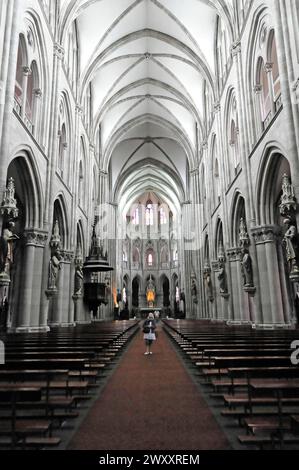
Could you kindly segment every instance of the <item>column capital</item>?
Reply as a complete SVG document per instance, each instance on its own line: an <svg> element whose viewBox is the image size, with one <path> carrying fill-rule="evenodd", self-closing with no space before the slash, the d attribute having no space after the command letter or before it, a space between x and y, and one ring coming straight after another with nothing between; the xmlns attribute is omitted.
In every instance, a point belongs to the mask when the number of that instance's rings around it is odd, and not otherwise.
<svg viewBox="0 0 299 470"><path fill-rule="evenodd" d="M241 44L240 40L237 40L232 44L231 49L231 53L233 57L235 57L239 54L241 53Z"/></svg>
<svg viewBox="0 0 299 470"><path fill-rule="evenodd" d="M100 169L99 172L100 176L107 177L108 176L108 172L102 169Z"/></svg>
<svg viewBox="0 0 299 470"><path fill-rule="evenodd" d="M63 262L66 263L70 263L75 259L75 255L73 251L63 250L61 253L63 257Z"/></svg>
<svg viewBox="0 0 299 470"><path fill-rule="evenodd" d="M90 152L95 153L95 145L90 143L89 148Z"/></svg>
<svg viewBox="0 0 299 470"><path fill-rule="evenodd" d="M37 88L33 90L34 96L37 98L41 98L42 96L42 92L41 88Z"/></svg>
<svg viewBox="0 0 299 470"><path fill-rule="evenodd" d="M190 175L193 176L198 176L199 174L199 169L198 167L196 168L192 168L190 171Z"/></svg>
<svg viewBox="0 0 299 470"><path fill-rule="evenodd" d="M77 115L82 116L83 114L83 109L81 105L80 104L76 104L75 109L76 114L79 114Z"/></svg>
<svg viewBox="0 0 299 470"><path fill-rule="evenodd" d="M292 90L293 92L297 92L297 91L299 88L299 78L297 78L297 79L292 85Z"/></svg>
<svg viewBox="0 0 299 470"><path fill-rule="evenodd" d="M32 72L29 66L24 66L22 67L23 73L23 74L27 76L31 75Z"/></svg>
<svg viewBox="0 0 299 470"><path fill-rule="evenodd" d="M215 114L220 112L221 110L221 105L219 101L218 101L214 103L214 110Z"/></svg>
<svg viewBox="0 0 299 470"><path fill-rule="evenodd" d="M25 244L27 245L39 247L43 247L44 248L48 240L48 232L37 229L27 229L29 230L25 230L24 234Z"/></svg>
<svg viewBox="0 0 299 470"><path fill-rule="evenodd" d="M262 85L258 84L254 86L253 90L256 95L261 94L262 90Z"/></svg>
<svg viewBox="0 0 299 470"><path fill-rule="evenodd" d="M250 229L251 233L252 236L255 242L255 244L263 244L271 242L276 242L280 235L280 231L281 231L280 227L273 225L266 225L262 226L254 227Z"/></svg>
<svg viewBox="0 0 299 470"><path fill-rule="evenodd" d="M59 60L63 60L65 52L64 48L59 43L55 43L54 46L54 56L56 56Z"/></svg>
<svg viewBox="0 0 299 470"><path fill-rule="evenodd" d="M211 261L211 267L214 272L220 271L219 270L219 262L218 260L215 260Z"/></svg>
<svg viewBox="0 0 299 470"><path fill-rule="evenodd" d="M269 62L266 62L264 68L266 73L268 73L272 72L273 68L273 63Z"/></svg>
<svg viewBox="0 0 299 470"><path fill-rule="evenodd" d="M207 150L208 148L208 142L209 141L206 140L202 141L201 146L203 150Z"/></svg>
<svg viewBox="0 0 299 470"><path fill-rule="evenodd" d="M240 261L241 248L239 247L235 247L233 248L227 249L226 252L229 262Z"/></svg>

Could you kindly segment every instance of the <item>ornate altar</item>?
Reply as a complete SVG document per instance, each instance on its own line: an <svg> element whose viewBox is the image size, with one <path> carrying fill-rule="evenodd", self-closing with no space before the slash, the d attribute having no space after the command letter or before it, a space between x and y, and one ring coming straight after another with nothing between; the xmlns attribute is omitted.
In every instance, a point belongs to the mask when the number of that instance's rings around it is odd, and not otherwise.
<svg viewBox="0 0 299 470"><path fill-rule="evenodd" d="M156 291L155 286L153 281L152 276L150 276L147 287L146 294L147 304L149 308L154 308L155 301L156 297Z"/></svg>

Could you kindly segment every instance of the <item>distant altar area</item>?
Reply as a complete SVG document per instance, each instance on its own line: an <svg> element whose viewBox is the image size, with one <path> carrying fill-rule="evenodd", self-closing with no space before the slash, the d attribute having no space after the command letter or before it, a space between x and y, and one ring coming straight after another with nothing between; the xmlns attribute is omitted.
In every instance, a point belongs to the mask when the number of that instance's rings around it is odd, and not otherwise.
<svg viewBox="0 0 299 470"><path fill-rule="evenodd" d="M163 310L162 308L150 307L144 307L139 309L140 313L140 317L142 318L146 318L150 312L153 312L158 311L160 313L160 317L162 317Z"/></svg>

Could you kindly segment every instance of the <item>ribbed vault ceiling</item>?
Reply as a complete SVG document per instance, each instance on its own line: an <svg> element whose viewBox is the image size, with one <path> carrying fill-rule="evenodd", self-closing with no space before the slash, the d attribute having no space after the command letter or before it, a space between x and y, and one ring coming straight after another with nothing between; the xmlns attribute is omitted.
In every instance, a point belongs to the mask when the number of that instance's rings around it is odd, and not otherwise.
<svg viewBox="0 0 299 470"><path fill-rule="evenodd" d="M221 17L233 41L232 22L232 0L62 0L61 41L63 45L66 34L72 23L76 20L80 53L80 98L82 102L87 89L91 83L94 137L100 125L102 148L102 165L104 169L111 169L114 188L122 188L123 174L130 174L130 184L135 180L135 185L143 190L159 190L164 174L167 187L171 178L173 186L180 185L176 192L181 198L187 194L188 170L196 165L198 140L203 140L206 132L204 118L204 87L208 86L215 100L215 45L217 18ZM161 170L159 179L154 170L155 166ZM147 171L142 170L142 160Z"/></svg>

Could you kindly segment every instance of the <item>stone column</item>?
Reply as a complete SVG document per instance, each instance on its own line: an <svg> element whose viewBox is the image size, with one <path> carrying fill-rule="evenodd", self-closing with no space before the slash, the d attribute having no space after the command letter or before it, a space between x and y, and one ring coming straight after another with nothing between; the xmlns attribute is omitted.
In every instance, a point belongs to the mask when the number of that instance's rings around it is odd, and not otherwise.
<svg viewBox="0 0 299 470"><path fill-rule="evenodd" d="M282 94L283 110L285 114L285 120L288 124L287 128L288 130L288 158L290 162L293 183L297 200L299 200L299 160L298 156L299 140L299 115L297 90L298 78L294 74L294 70L292 61L289 25L289 20L286 9L286 4L285 0L273 0L273 16L275 23L275 28L277 52L279 67Z"/></svg>
<svg viewBox="0 0 299 470"><path fill-rule="evenodd" d="M278 256L277 255L277 227L269 225L269 226L254 227L251 231L256 245L258 270L259 274L259 286L256 287L263 293L260 298L262 311L256 320L257 323L264 324L284 324L285 322L284 308L282 300L282 291L280 279Z"/></svg>
<svg viewBox="0 0 299 470"><path fill-rule="evenodd" d="M28 82L28 78L31 73L32 73L30 67L24 65L23 70L22 90L23 94L22 92L21 112L21 118L23 119L25 118L26 110L27 92Z"/></svg>
<svg viewBox="0 0 299 470"><path fill-rule="evenodd" d="M15 83L15 77L10 77L9 75L12 69L9 68L11 59L16 66L17 56L17 43L18 33L15 22L16 20L15 14L16 14L16 0L6 1L6 5L2 4L0 8L5 8L5 17L3 14L3 22L0 27L4 29L2 39L0 55L0 131L0 142L2 133L3 117L6 101L6 90L8 82L13 78Z"/></svg>
<svg viewBox="0 0 299 470"><path fill-rule="evenodd" d="M183 231L182 235L183 239L183 245L185 261L185 273L187 274L186 283L186 288L185 292L186 296L186 318L195 318L195 314L196 308L191 298L191 274L194 270L196 266L193 266L192 252L190 248L190 244L192 249L192 241L190 242L189 241L192 237L191 228L192 210L192 206L190 201L186 201L183 205L182 218L182 223ZM197 287L198 290L198 284Z"/></svg>
<svg viewBox="0 0 299 470"><path fill-rule="evenodd" d="M14 94L16 71L19 39L20 23L23 16L21 12L25 4L19 0L9 0L7 8L7 12L5 24L5 30L2 61L0 65L0 89L0 178L0 195L5 189L6 183L8 156L8 142L11 126L11 121L14 102ZM0 222L0 230L2 230L2 222Z"/></svg>
<svg viewBox="0 0 299 470"><path fill-rule="evenodd" d="M259 135L255 136L256 140L260 137L263 131L262 116L262 111L261 113L262 105L262 87L261 85L257 85L254 87L255 101L256 120L257 119L256 125L258 133L258 134Z"/></svg>
<svg viewBox="0 0 299 470"><path fill-rule="evenodd" d="M237 93L237 102L239 113L239 121L240 151L242 169L245 175L245 201L247 217L252 225L255 220L254 203L250 163L248 157L250 152L249 135L249 125L248 114L245 103L245 88L243 80L244 73L243 72L243 67L241 51L241 45L240 41L236 41L231 48L232 55L236 66L237 78L236 95Z"/></svg>
<svg viewBox="0 0 299 470"><path fill-rule="evenodd" d="M35 89L34 90L34 101L35 99L34 106L34 110L33 129L33 133L37 141L41 142L40 135L40 126L42 98L42 90L39 88Z"/></svg>
<svg viewBox="0 0 299 470"><path fill-rule="evenodd" d="M202 278L201 262L200 257L201 240L200 236L201 230L200 215L200 193L201 191L199 177L199 169L195 168L190 172L191 180L192 193L193 207L193 211L194 234L193 248L191 253L194 264L194 268L197 275L198 301L195 311L196 318L202 318L204 310L203 305L204 298Z"/></svg>
<svg viewBox="0 0 299 470"><path fill-rule="evenodd" d="M59 282L58 304L57 306L60 311L59 317L61 326L74 326L74 321L70 325L69 318L74 315L70 313L72 308L73 308L73 304L70 300L71 296L71 281L70 277L71 271L71 265L73 258L73 252L64 251L63 256L62 268L61 273L62 274L61 278L61 285Z"/></svg>
<svg viewBox="0 0 299 470"><path fill-rule="evenodd" d="M269 90L270 103L271 107L271 111L272 117L274 116L276 112L275 103L275 99L273 85L273 63L267 62L265 65L265 71L267 75L268 84Z"/></svg>
<svg viewBox="0 0 299 470"><path fill-rule="evenodd" d="M42 285L43 255L44 248L48 237L47 233L37 230L25 231L24 264L22 268L22 287L19 314L16 323L15 330L18 332L41 331L47 331L47 326L44 324L40 324L40 305Z"/></svg>
<svg viewBox="0 0 299 470"><path fill-rule="evenodd" d="M59 105L58 107L59 99L59 91L58 84L60 72L64 55L64 50L61 45L55 42L54 47L53 77L52 78L53 82L51 98L50 114L49 143L49 162L47 170L46 195L45 196L46 203L45 212L45 225L49 227L49 220L52 220L53 203L55 195L55 190L54 183L57 164L58 148L58 141L57 137L58 127Z"/></svg>
<svg viewBox="0 0 299 470"><path fill-rule="evenodd" d="M230 266L231 278L232 299L233 309L232 316L229 320L236 321L241 321L243 318L243 291L241 281L240 253L240 248L233 248L228 250L227 249L227 254Z"/></svg>
<svg viewBox="0 0 299 470"><path fill-rule="evenodd" d="M220 296L218 287L219 283L217 278L217 274L219 270L219 264L217 260L215 260L211 262L212 273L213 279L214 295L214 299L215 299L213 304L214 306L212 314L212 320L216 321L217 320L223 320L222 313L222 308Z"/></svg>

